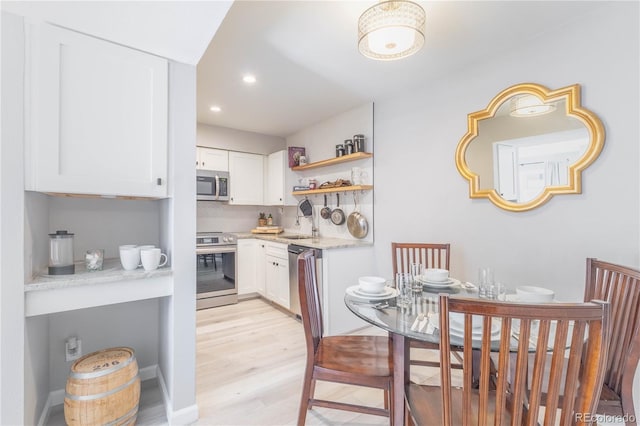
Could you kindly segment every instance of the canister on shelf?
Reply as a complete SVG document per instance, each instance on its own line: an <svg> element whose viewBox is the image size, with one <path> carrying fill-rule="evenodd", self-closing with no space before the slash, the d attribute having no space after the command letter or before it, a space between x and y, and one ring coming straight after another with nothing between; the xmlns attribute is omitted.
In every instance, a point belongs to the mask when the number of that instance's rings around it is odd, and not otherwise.
<svg viewBox="0 0 640 426"><path fill-rule="evenodd" d="M49 234L49 256L48 275L54 275L75 274L75 266L73 262L73 233L69 233L65 230L59 230L55 233Z"/></svg>
<svg viewBox="0 0 640 426"><path fill-rule="evenodd" d="M344 141L345 153L345 155L349 155L353 153L354 151L354 145L352 140L350 139L348 139Z"/></svg>
<svg viewBox="0 0 640 426"><path fill-rule="evenodd" d="M364 140L365 138L363 134L357 134L353 136L353 152L365 152Z"/></svg>
<svg viewBox="0 0 640 426"><path fill-rule="evenodd" d="M340 157L344 155L345 153L344 145L342 144L337 144L336 147L336 157Z"/></svg>

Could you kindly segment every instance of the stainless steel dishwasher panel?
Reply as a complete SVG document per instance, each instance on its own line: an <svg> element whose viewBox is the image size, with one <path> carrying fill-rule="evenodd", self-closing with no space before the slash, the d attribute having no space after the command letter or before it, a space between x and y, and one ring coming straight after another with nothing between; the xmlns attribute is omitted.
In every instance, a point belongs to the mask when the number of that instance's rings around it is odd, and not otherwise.
<svg viewBox="0 0 640 426"><path fill-rule="evenodd" d="M300 299L298 289L298 255L304 251L311 249L311 248L294 244L289 244L288 249L289 277L290 305L290 309L297 317L301 317ZM316 259L315 269L316 267L316 278L321 301L322 299L322 250L313 248Z"/></svg>

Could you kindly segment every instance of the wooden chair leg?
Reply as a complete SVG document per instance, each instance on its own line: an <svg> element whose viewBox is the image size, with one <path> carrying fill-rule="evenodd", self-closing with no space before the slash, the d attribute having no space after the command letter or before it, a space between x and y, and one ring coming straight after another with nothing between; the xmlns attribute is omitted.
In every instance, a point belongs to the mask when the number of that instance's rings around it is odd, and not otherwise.
<svg viewBox="0 0 640 426"><path fill-rule="evenodd" d="M307 365L305 372L302 392L297 425L300 426L305 426L307 412L309 408L309 401L313 396L315 385L315 381L312 377L313 371L313 366Z"/></svg>

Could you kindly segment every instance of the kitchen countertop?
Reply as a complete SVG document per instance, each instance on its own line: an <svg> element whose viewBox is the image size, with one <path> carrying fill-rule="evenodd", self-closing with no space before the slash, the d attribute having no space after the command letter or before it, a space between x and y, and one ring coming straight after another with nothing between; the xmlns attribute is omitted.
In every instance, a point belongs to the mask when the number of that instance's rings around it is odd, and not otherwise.
<svg viewBox="0 0 640 426"><path fill-rule="evenodd" d="M155 277L172 276L172 271L170 267L161 267L156 270L147 272L141 267L131 271L127 271L123 269L118 258L114 259L105 259L103 265L103 270L88 272L85 267L85 261L75 262L75 274L57 275L49 275L41 274L34 277L31 282L25 283L25 292L81 286L91 284L99 284L143 279Z"/></svg>
<svg viewBox="0 0 640 426"><path fill-rule="evenodd" d="M249 233L234 233L237 239L248 239L252 238L269 241L287 244L295 244L307 247L319 249L331 249L357 247L368 247L373 246L373 243L368 241L354 240L330 237L306 238L285 238L288 236L295 236L296 234L286 232L279 234L255 234L247 232Z"/></svg>

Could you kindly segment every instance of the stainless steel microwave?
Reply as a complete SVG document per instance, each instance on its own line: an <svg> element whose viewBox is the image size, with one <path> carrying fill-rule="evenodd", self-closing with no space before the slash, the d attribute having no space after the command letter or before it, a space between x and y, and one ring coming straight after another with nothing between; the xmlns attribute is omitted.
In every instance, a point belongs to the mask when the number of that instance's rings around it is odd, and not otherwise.
<svg viewBox="0 0 640 426"><path fill-rule="evenodd" d="M229 201L229 173L221 171L197 170L196 174L197 192L197 201Z"/></svg>

